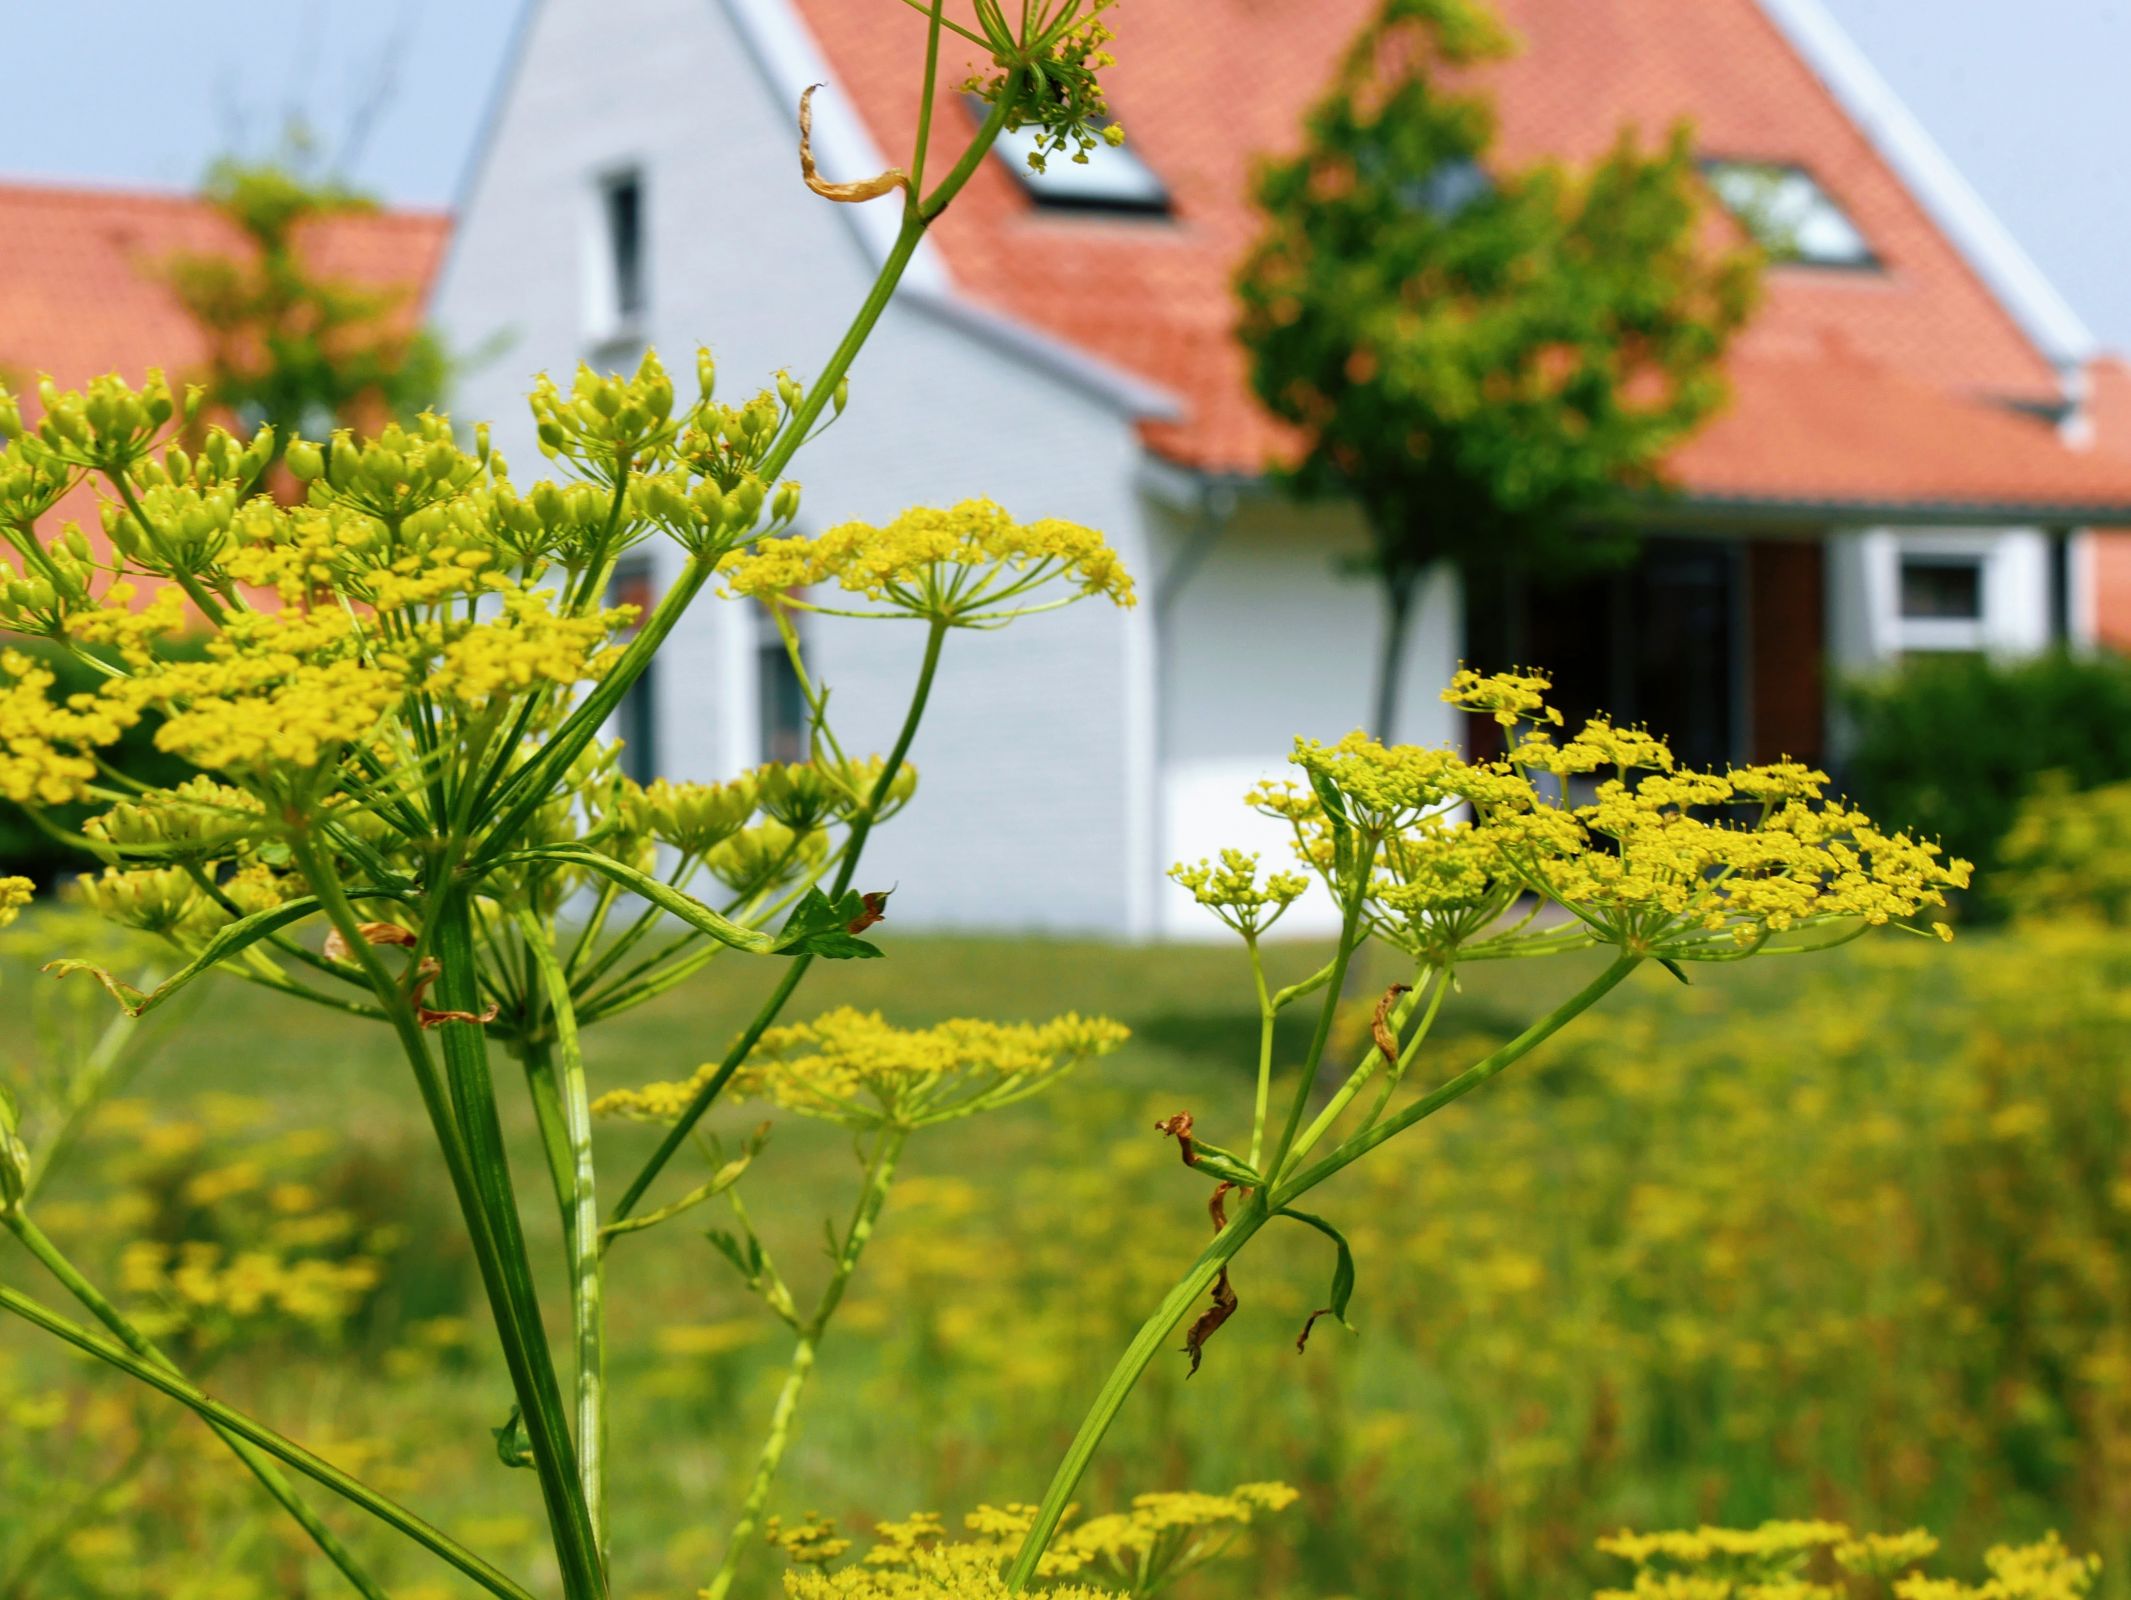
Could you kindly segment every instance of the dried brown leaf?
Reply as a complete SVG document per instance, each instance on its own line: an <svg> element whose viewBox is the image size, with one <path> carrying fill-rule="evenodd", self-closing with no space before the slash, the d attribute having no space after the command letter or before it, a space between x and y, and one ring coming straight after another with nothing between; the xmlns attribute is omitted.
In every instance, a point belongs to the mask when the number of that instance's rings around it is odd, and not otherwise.
<svg viewBox="0 0 2131 1600"><path fill-rule="evenodd" d="M819 177L811 150L811 97L822 85L816 84L808 87L802 94L799 111L799 154L803 180L813 193L838 202L855 203L877 198L899 187L915 198L909 177L902 169L891 167L874 178L849 182L830 182Z"/></svg>

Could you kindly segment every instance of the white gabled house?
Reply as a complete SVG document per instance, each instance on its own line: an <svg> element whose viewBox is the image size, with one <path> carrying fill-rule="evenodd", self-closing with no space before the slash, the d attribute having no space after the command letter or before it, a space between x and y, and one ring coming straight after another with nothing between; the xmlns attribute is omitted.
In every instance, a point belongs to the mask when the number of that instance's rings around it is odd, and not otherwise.
<svg viewBox="0 0 2131 1600"><path fill-rule="evenodd" d="M1373 589L1342 569L1363 538L1351 512L1285 503L1263 475L1287 441L1251 401L1230 327L1229 273L1254 228L1245 190L1253 156L1286 147L1369 0L1274 8L1244 0L1136 0L1123 10L1112 100L1133 136L1125 151L1032 179L1009 151L988 163L921 251L853 373L850 410L798 460L807 528L987 495L1021 517L1062 516L1105 530L1141 584L1136 611L1092 602L951 642L915 759L920 802L875 844L868 876L903 885L896 910L912 924L1051 928L1141 937L1199 928L1162 869L1226 843L1281 843L1238 803L1251 781L1280 773L1294 733L1333 737L1363 719L1381 620ZM1522 633L1571 696L1652 723L1703 759L1824 751L1827 674L1923 649L2027 649L2107 631L2094 574L2121 556L2087 526L2131 521L2131 456L2080 448L2087 335L1809 0L1505 0L1527 52L1495 73L1507 153L1589 156L1631 121L1656 134L1684 114L1697 124L1717 196L1742 171L1794 207L1799 258L1772 269L1766 304L1734 362L1735 404L1673 464L1680 488L1636 566L1567 601L1536 601ZM520 396L536 370L631 366L649 342L683 375L696 343L712 344L726 393L818 368L866 291L897 224L894 199L853 207L817 199L797 179L795 107L816 82L815 153L829 178L865 177L901 159L915 122L923 18L887 0L529 0L430 309L457 348L507 335L507 353L461 381L457 412L495 420L497 444L526 468L536 457ZM750 606L704 601L662 656L625 729L646 769L700 779L796 752L797 706L774 636ZM917 666L918 626L808 618L807 639L848 746L886 744ZM1414 631L1400 737L1438 742L1459 732L1433 694L1457 663L1465 630L1455 583L1431 588ZM636 584L653 593L676 553L648 546ZM972 123L960 96L942 89L941 137Z"/></svg>

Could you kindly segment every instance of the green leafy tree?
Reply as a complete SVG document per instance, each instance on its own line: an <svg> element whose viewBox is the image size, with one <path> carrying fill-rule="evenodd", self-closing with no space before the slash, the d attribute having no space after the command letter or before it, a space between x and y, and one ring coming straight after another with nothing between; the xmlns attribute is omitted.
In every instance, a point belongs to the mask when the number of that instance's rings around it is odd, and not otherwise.
<svg viewBox="0 0 2131 1600"><path fill-rule="evenodd" d="M1661 459L1723 402L1720 357L1753 303L1759 261L1750 251L1708 249L1702 236L1703 196L1685 128L1647 154L1628 133L1584 171L1546 160L1513 172L1488 159L1496 127L1491 101L1470 84L1470 69L1513 53L1513 40L1481 0L1390 0L1344 55L1330 90L1309 114L1303 151L1262 170L1256 194L1267 225L1240 270L1241 327L1261 400L1303 435L1299 459L1281 475L1296 493L1356 500L1372 534L1366 565L1382 583L1388 617L1375 694L1374 727L1389 738L1414 599L1422 579L1440 562L1482 582L1528 571L1560 575L1623 557L1631 542L1619 514L1631 493L1659 485Z"/></svg>
<svg viewBox="0 0 2131 1600"><path fill-rule="evenodd" d="M202 192L245 240L243 249L183 253L166 262L163 269L176 296L208 339L208 361L199 375L212 407L273 427L279 441L348 424L372 428L441 402L447 374L442 348L409 308L417 287L411 281L370 285L330 275L314 258L317 233L337 220L372 213L375 202L333 181L308 177L297 160L248 161L226 157L212 167Z"/></svg>

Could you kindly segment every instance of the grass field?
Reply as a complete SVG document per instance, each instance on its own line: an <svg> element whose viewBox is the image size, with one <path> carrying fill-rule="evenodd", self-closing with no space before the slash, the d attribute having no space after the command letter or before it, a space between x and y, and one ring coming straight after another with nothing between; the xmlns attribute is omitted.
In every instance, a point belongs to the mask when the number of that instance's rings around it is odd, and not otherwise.
<svg viewBox="0 0 2131 1600"><path fill-rule="evenodd" d="M1105 1510L1140 1490L1285 1478L1305 1495L1254 1557L1196 1579L1199 1596L1544 1595L1614 1578L1590 1540L1613 1527L1829 1514L1879 1528L1927 1520L1961 1550L2054 1525L2117 1558L2131 1517L2130 1289L2120 941L2066 947L1994 933L1945 951L1907 938L1819 960L1636 978L1611 1012L1326 1189L1318 1208L1348 1227L1361 1262L1355 1338L1327 1326L1298 1357L1293 1334L1322 1294L1328 1250L1305 1229L1268 1233L1237 1276L1242 1308L1186 1383L1181 1357L1157 1365L1113 1435L1084 1498ZM1216 1139L1247 1119L1256 1018L1237 951L903 937L885 961L818 968L793 1014L847 1002L905 1021L1103 1011L1133 1027L1131 1045L1024 1108L922 1134L823 1360L774 1509L870 1519L1034 1497L1117 1347L1205 1236L1204 1191L1150 1124L1187 1107ZM152 1227L183 1234L187 1184L310 1129L307 1180L390 1250L384 1283L337 1332L229 1341L213 1382L306 1443L354 1453L406 1497L507 1563L537 1572L537 1494L494 1453L509 1387L473 1326L479 1291L410 1085L381 1032L224 982L179 1026L154 1031L128 1096L42 1203L50 1231L114 1274L126 1195L155 1197ZM618 1246L611 1261L617 1595L689 1594L711 1571L784 1362L785 1337L703 1239L707 1213ZM38 1594L180 1593L148 1575L155 1540L234 1575L269 1541L281 1576L258 1593L329 1592L252 1513L242 1481L201 1506L149 1482L95 1523L105 1538L48 1565ZM820 1277L822 1222L848 1211L859 1169L847 1135L784 1117L742 1187L751 1217L799 1291ZM721 1048L776 972L738 962L593 1034L594 1091L686 1073ZM1445 1072L1582 980L1576 961L1470 971L1427 1069ZM56 1383L104 1397L124 1382L53 1357L25 1327L0 1327L0 1402ZM76 1419L6 1453L46 1483L92 1471L116 1446ZM507 1097L537 1256L556 1236L522 1095ZM602 1125L602 1170L633 1171L651 1131ZM389 1556L409 1595L458 1593L425 1558ZM0 1521L0 1578L38 1520ZM0 972L0 1005L49 982L16 965ZM774 1553L761 1551L738 1593L776 1593ZM713 1118L728 1145L763 1117L743 1104ZM1310 970L1313 948L1280 947L1274 980ZM137 1563L130 1592L97 1577L106 1559ZM545 1287L551 1322L564 1306L559 1271ZM192 1473L232 1473L203 1450Z"/></svg>

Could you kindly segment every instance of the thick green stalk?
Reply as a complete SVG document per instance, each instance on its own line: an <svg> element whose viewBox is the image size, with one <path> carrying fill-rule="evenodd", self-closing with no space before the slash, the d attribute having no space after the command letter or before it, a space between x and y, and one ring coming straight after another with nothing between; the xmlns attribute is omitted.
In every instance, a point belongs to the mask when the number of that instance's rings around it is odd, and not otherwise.
<svg viewBox="0 0 2131 1600"><path fill-rule="evenodd" d="M0 1218L31 1255L65 1287L69 1293L137 1357L181 1378L181 1370L82 1275L43 1230L24 1212L18 1209ZM358 1591L370 1600L385 1600L384 1592L362 1569L351 1553L298 1495L293 1485L262 1450L225 1428L211 1424L216 1433Z"/></svg>
<svg viewBox="0 0 2131 1600"><path fill-rule="evenodd" d="M487 1100L487 1128L496 1129L493 1096L467 1092L473 1075L486 1085L485 1057L470 1066L452 1036L470 1033L477 1056L482 1042L479 1028L458 1022L444 1025L446 1061L459 1057L449 1095L429 1051L427 1037L402 982L389 971L360 931L360 920L331 861L301 832L290 839L297 865L386 1009L412 1069L446 1165L490 1303L500 1343L528 1429L570 1600L604 1597L604 1577L577 1484L559 1394L535 1304L529 1321L522 1310L532 1291L521 1237L513 1261L490 1210L496 1173L481 1181L463 1108ZM449 929L451 902L457 901L460 938L444 956L439 985L441 1004L450 1008L462 993L470 1003L476 982L469 923L462 894L450 897L435 921ZM516 1224L515 1202L508 1206L509 1222Z"/></svg>
<svg viewBox="0 0 2131 1600"><path fill-rule="evenodd" d="M607 1590L604 1564L580 1481L579 1466L538 1303L489 1069L483 1027L476 1021L443 1021L438 1027L453 1107L465 1144L489 1248L477 1255L544 1496L567 1594L574 1600L603 1600ZM464 890L446 894L432 933L441 969L435 985L440 1010L474 1012L480 1002L470 903Z"/></svg>
<svg viewBox="0 0 2131 1600"><path fill-rule="evenodd" d="M1358 934L1363 895L1352 892L1343 914L1341 929L1327 981L1328 985L1283 1130L1264 1170L1276 1179L1299 1132L1337 1013L1349 965L1360 941ZM1373 846L1364 856L1357 876L1365 883L1373 863Z"/></svg>
<svg viewBox="0 0 2131 1600"><path fill-rule="evenodd" d="M1005 1577L1009 1592L1026 1588L1106 1433L1148 1365L1163 1348L1171 1332L1213 1286L1223 1269L1266 1222L1269 1213L1255 1196L1207 1246L1135 1334L1097 1394L1051 1480L1030 1529Z"/></svg>
<svg viewBox="0 0 2131 1600"><path fill-rule="evenodd" d="M1253 1195L1233 1222L1202 1253L1139 1330L1107 1378L1052 1479L1035 1520L1005 1577L1010 1592L1025 1589L1109 1426L1173 1326L1212 1285L1222 1269L1277 1209L1287 1206L1373 1148L1478 1087L1527 1054L1596 1003L1639 965L1644 957L1623 954L1589 984L1491 1054L1401 1112L1347 1139L1321 1160L1278 1183L1272 1196Z"/></svg>
<svg viewBox="0 0 2131 1600"><path fill-rule="evenodd" d="M627 1218L712 1104L798 986L815 958L810 954L791 958L791 968L701 1087L621 1197L610 1220L617 1222ZM883 804L909 750L930 698L947 631L946 625L936 621L930 627L920 671L898 736L864 805L853 816L841 866L828 895L832 901L848 890L874 819Z"/></svg>
<svg viewBox="0 0 2131 1600"><path fill-rule="evenodd" d="M335 1492L419 1544L503 1600L537 1600L529 1590L428 1523L340 1469L233 1408L215 1400L165 1368L95 1334L6 1285L0 1283L0 1307L180 1402L211 1424L225 1430Z"/></svg>
<svg viewBox="0 0 2131 1600"><path fill-rule="evenodd" d="M1429 993L1429 1006L1420 1026L1400 1050L1395 1062L1387 1063L1373 1039L1361 1063L1297 1139L1291 1153L1293 1160L1300 1160L1320 1141L1370 1080L1390 1066L1396 1070L1387 1075L1387 1088L1408 1066L1428 1035L1443 997L1449 986L1447 975L1430 976L1425 972L1420 983ZM1422 999L1421 989L1410 989L1385 1017L1395 1039Z"/></svg>
<svg viewBox="0 0 2131 1600"><path fill-rule="evenodd" d="M576 1368L576 1414L580 1480L596 1537L603 1551L607 1540L604 1487L606 1437L603 1270L587 1074L568 979L536 916L521 908L517 918L552 1016L557 1052L549 1067L557 1091L568 1166L562 1217L565 1247L569 1255Z"/></svg>
<svg viewBox="0 0 2131 1600"><path fill-rule="evenodd" d="M702 1592L703 1600L727 1600L742 1556L758 1525L789 1442L799 1402L816 1362L819 1345L855 1271L884 1204L907 1133L904 1129L884 1130L867 1171L865 1183L830 1279L814 1312L801 1327L742 1509L729 1533L721 1563L709 1586Z"/></svg>

